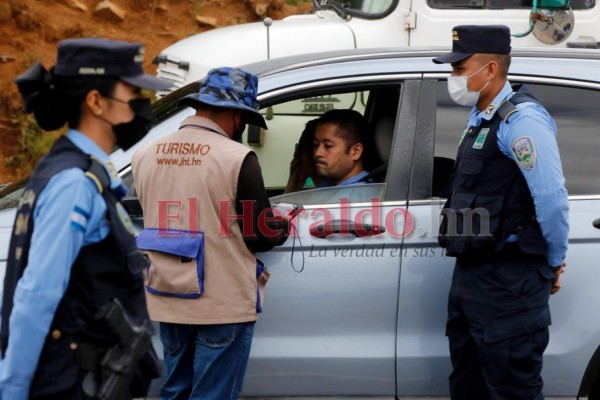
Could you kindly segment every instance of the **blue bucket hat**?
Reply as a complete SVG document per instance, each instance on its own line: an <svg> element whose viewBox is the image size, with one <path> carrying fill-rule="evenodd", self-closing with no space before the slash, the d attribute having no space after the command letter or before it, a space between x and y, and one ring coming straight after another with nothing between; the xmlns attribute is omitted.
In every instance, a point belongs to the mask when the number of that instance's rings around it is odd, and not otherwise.
<svg viewBox="0 0 600 400"><path fill-rule="evenodd" d="M225 67L210 70L202 81L198 93L191 94L186 96L180 100L180 104L184 104L194 108L200 103L216 107L230 108L239 109L245 111L248 118L248 123L254 125L267 129L267 126L263 116L258 111L260 106L256 98L257 92L258 77L251 73L238 68Z"/></svg>
<svg viewBox="0 0 600 400"><path fill-rule="evenodd" d="M115 77L127 83L140 88L154 90L165 90L173 86L171 82L149 75L144 73L142 65L144 50L141 43L132 43L114 40L97 38L78 38L74 39L67 39L59 42L58 49L57 63L54 67L54 74L58 76L108 76Z"/></svg>

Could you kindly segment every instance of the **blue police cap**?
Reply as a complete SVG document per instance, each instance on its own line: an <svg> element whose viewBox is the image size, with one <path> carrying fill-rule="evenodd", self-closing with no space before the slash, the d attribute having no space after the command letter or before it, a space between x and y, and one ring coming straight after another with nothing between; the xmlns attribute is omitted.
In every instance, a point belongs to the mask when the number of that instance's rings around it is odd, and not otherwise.
<svg viewBox="0 0 600 400"><path fill-rule="evenodd" d="M198 93L191 94L184 97L179 103L194 107L200 103L216 107L240 109L247 112L248 119L248 123L268 129L263 116L257 111L260 107L256 97L257 93L258 77L250 72L237 68L225 67L220 68L211 69L203 79L200 87Z"/></svg>
<svg viewBox="0 0 600 400"><path fill-rule="evenodd" d="M58 76L98 76L115 77L122 81L137 87L152 90L165 90L171 87L172 83L144 73L142 65L143 57L143 47L141 43L136 43L96 38L78 38L59 41L57 60L53 73Z"/></svg>
<svg viewBox="0 0 600 400"><path fill-rule="evenodd" d="M449 63L454 63L465 59L476 53L493 54L509 54L511 50L510 42L511 44L510 29L504 25L461 25L453 28L452 33L452 52L444 54L432 60L436 64Z"/></svg>

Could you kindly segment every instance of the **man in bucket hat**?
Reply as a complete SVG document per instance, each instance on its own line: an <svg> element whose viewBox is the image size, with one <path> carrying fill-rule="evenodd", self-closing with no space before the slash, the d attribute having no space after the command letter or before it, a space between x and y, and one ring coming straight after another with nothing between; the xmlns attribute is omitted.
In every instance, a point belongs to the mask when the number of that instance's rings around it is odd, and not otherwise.
<svg viewBox="0 0 600 400"><path fill-rule="evenodd" d="M164 347L166 378L161 393L161 399L189 398L198 399L236 399L241 391L257 315L261 310L264 286L268 278L268 272L255 256L257 251L267 251L287 238L287 221L273 217L257 157L250 149L238 142L248 123L267 128L256 99L258 77L238 68L220 68L209 71L197 93L186 96L180 102L196 109L196 115L184 119L179 130L143 148L135 154L132 163L135 185L144 213L144 230L138 237L138 246L147 252L151 262L146 281L148 306L152 319L160 322L161 339Z"/></svg>
<svg viewBox="0 0 600 400"><path fill-rule="evenodd" d="M510 62L510 33L508 27L500 25L485 26L463 25L454 28L452 34L453 51L434 59L434 63L451 63L452 73L448 80L448 93L456 103L472 108L460 142L452 184L452 192L443 209L439 240L447 255L457 257L449 297L446 331L449 341L453 371L449 378L451 399L543 400L542 357L549 340L550 313L548 303L550 295L560 291L559 278L564 269L568 235L568 203L556 137L556 125L546 110L524 85L511 86L507 79Z"/></svg>

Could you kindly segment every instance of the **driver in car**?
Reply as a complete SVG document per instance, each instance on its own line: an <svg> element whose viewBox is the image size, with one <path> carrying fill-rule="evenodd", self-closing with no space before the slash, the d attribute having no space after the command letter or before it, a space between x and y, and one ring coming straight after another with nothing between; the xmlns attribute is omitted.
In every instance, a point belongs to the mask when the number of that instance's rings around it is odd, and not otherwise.
<svg viewBox="0 0 600 400"><path fill-rule="evenodd" d="M357 111L345 109L327 111L316 120L313 154L317 176L322 179L318 187L340 186L373 183L369 176L369 171L366 170L366 159L368 143L368 124L362 115Z"/></svg>

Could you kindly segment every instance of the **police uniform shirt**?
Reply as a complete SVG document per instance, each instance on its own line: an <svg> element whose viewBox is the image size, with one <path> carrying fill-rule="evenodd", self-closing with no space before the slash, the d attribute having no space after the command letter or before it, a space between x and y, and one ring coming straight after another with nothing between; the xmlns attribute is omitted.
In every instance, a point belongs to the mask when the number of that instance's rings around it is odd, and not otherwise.
<svg viewBox="0 0 600 400"><path fill-rule="evenodd" d="M27 266L22 277L18 282L14 297L14 306L10 319L10 331L19 333L11 335L5 358L0 361L0 398L14 400L27 399L31 382L55 312L66 290L69 280L71 268L81 248L102 240L109 234L109 226L105 220L106 205L95 183L78 168L72 168L63 171L51 178L39 196L33 213L34 227ZM126 189L110 164L107 154L90 139L78 131L70 130L66 137L84 152L94 157L104 164L111 178L111 187L120 197L126 193Z"/></svg>
<svg viewBox="0 0 600 400"><path fill-rule="evenodd" d="M546 258L551 267L560 265L566 256L568 240L568 198L556 137L556 125L545 109L534 103L528 102L516 105L518 112L512 113L505 122L501 123L497 135L499 148L503 154L512 159L517 163L526 181L534 202L537 219L548 248ZM467 127L476 127L484 120L489 120L494 116L502 102L511 98L514 93L510 85L507 81L503 88L486 109L480 112L475 106L469 115ZM512 235L506 241L516 241L516 236Z"/></svg>

